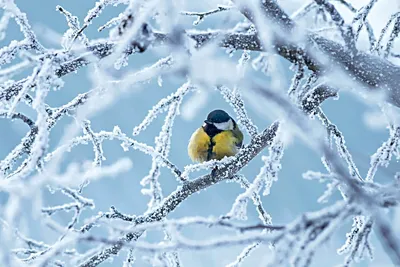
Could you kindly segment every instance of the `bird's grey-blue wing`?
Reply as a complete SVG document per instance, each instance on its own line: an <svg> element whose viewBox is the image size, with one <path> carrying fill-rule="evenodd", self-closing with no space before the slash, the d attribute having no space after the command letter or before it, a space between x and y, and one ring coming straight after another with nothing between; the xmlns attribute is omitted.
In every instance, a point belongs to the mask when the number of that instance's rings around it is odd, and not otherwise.
<svg viewBox="0 0 400 267"><path fill-rule="evenodd" d="M233 135L236 137L237 141L235 144L238 148L241 148L243 145L243 138L244 140L243 134L237 126L236 128L232 130Z"/></svg>

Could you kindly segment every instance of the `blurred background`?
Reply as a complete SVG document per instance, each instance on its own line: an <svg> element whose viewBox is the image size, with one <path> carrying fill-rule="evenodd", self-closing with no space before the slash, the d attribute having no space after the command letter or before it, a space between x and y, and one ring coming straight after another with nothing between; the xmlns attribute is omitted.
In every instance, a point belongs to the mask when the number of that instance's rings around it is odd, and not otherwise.
<svg viewBox="0 0 400 267"><path fill-rule="evenodd" d="M278 181L273 184L270 195L262 197L265 209L271 214L274 225L286 224L307 211L315 211L341 198L337 193L325 205L316 202L325 189L325 184L302 179L302 174L308 170L325 172L319 156L298 138L293 138L286 146ZM83 196L94 199L96 207L83 213L79 223L101 211L108 211L112 204L124 213L139 215L146 211L149 198L141 193L140 180L147 175L151 165L151 157L140 152L131 150L124 152L119 141L104 142L105 166L123 157L129 157L133 163L133 169L114 178L105 178L91 183L84 191ZM362 175L366 175L370 162L370 157L388 137L388 130L383 127L372 127L365 122L380 110L377 105L369 105L358 95L352 92L341 92L338 100L329 99L322 106L327 115L343 133L348 147ZM141 122L149 110L161 99L176 91L185 81L181 78L163 77L163 84L159 86L156 79L143 85L140 91L124 94L110 107L91 117L92 129L96 132L102 130L111 131L116 124L130 137L133 127ZM181 111L174 124L170 154L170 160L182 169L191 162L187 154L187 143L193 131L200 126L208 113L215 108L224 109L234 117L234 112L218 92L211 88L200 92L193 92L186 96ZM59 39L68 28L64 16L55 10L56 5L60 5L83 21L87 13L96 3L92 0L30 0L15 0L16 4L26 14L40 41L48 48L62 49ZM187 216L218 216L228 213L237 195L243 191L238 184L222 182L192 196L179 206L168 218L179 218ZM50 92L46 102L51 106L56 107L65 104L77 95L94 88L90 77L93 67L86 67L63 77L65 84L60 90ZM184 266L223 266L235 260L243 248L239 246L198 252L182 251L180 255ZM350 230L351 220L334 235L332 239L319 249L312 266L333 266L341 263L344 258L337 255L336 250L344 244L346 232ZM28 130L24 123L0 119L0 158L4 158L21 140ZM167 49L155 47L142 54L133 54L129 60L129 65L111 73L115 77L134 72L153 63L169 53ZM229 18L225 12L208 17L198 26L191 25L196 18L182 16L181 20L186 28L206 29L229 28L241 19L241 14L234 12ZM397 1L395 6L392 0L381 0L369 17L377 33L383 27L394 8L399 9ZM107 37L109 32L97 32L97 28L124 10L125 6L109 6L84 33L91 39ZM25 235L51 244L58 235L38 223L38 219L33 218L27 224ZM90 142L88 145L80 145L64 155L62 170L70 163L94 160L93 149ZM161 114L144 132L133 138L153 146L163 123L165 114ZM64 117L51 131L49 152L58 147L66 126L74 121L69 117ZM206 11L224 3L217 0L201 1L182 1L182 10L193 11ZM268 245L261 245L241 266L258 266L271 256ZM277 57L276 66L280 73L279 84L285 92L289 87L292 75L287 61ZM364 261L356 266L392 266L390 260L383 251L378 241L374 239L375 257L374 262ZM248 104L247 108L250 117L260 130L268 127L275 118L271 109L271 116L265 117ZM163 169L160 179L165 197L180 185L167 169ZM191 228L184 231L186 236L195 239L205 239L221 231L214 228ZM261 156L269 154L266 149L241 172L252 182L262 165ZM8 45L11 40L24 38L13 20L0 46ZM60 193L51 194L47 192L44 196L44 207L65 203L69 200ZM388 169L379 169L376 179L380 182L391 180L399 166L394 161ZM308 1L279 1L289 14ZM240 58L242 51L235 51L231 59L222 48L215 56L236 62ZM70 221L72 213L59 212L52 217L64 225ZM126 254L125 250L113 262L105 262L100 266L121 266ZM248 209L249 224L258 222L258 214L250 203ZM264 80L267 87L273 78L250 70L257 77ZM150 266L142 258L143 254L137 252L137 266ZM0 191L0 210L7 201L8 195ZM149 233L145 238L149 241L159 240L160 234ZM35 118L35 114L21 105L20 109ZM201 103L191 108L193 97L197 97ZM32 203L22 203L28 214ZM361 6L368 1L353 1L355 6ZM79 249L83 251L91 244L79 244ZM14 79L25 77L30 74L30 69ZM190 177L195 178L203 173L192 173ZM258 53L250 53L253 60ZM249 136L245 136L245 143L249 141ZM265 105L267 111L272 107Z"/></svg>

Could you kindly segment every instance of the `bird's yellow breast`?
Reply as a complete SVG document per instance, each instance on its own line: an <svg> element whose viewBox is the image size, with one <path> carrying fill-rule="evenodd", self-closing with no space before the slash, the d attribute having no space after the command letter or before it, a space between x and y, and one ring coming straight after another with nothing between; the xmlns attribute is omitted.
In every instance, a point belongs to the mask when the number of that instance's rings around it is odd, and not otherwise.
<svg viewBox="0 0 400 267"><path fill-rule="evenodd" d="M207 160L209 147L211 143L211 139L210 138L203 129L202 127L198 129L193 133L189 142L188 149L188 153L192 161L202 162Z"/></svg>
<svg viewBox="0 0 400 267"><path fill-rule="evenodd" d="M190 140L188 148L188 152L190 157L193 161L202 162L212 159L216 159L219 160L226 156L232 156L236 154L238 150L236 144L238 141L231 131L224 131L216 135L211 139L203 129L204 128L200 128L194 132ZM210 146L212 149L211 151Z"/></svg>
<svg viewBox="0 0 400 267"><path fill-rule="evenodd" d="M232 131L224 131L212 137L212 140L214 144L212 152L213 152L213 159L215 159L219 160L226 156L234 156L237 152L238 150L236 145L237 141L237 138L233 135Z"/></svg>

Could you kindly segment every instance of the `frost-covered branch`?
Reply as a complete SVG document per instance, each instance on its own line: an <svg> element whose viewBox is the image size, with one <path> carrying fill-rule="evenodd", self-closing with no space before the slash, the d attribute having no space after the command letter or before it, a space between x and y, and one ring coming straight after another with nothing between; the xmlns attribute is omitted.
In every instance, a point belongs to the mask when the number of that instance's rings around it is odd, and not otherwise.
<svg viewBox="0 0 400 267"><path fill-rule="evenodd" d="M390 135L387 141L383 143L381 147L378 148L377 152L373 155L371 157L371 165L368 171L367 176L365 180L370 182L373 181L374 177L379 166L387 167L388 166L392 156L396 149L398 148L400 139L400 127L396 127L395 129L391 129L390 131Z"/></svg>
<svg viewBox="0 0 400 267"><path fill-rule="evenodd" d="M164 123L161 130L159 134L155 140L155 151L164 157L168 157L170 148L172 133L172 127L173 125L183 99L182 99L185 93L181 93L176 101L169 106ZM150 196L150 200L148 203L148 210L151 210L157 207L163 199L163 195L161 187L158 179L161 173L160 168L163 164L157 158L153 156L152 165L148 175L142 179L141 184L142 186L149 185L149 189L142 189L142 193ZM170 256L169 254L159 256L164 258L173 257L175 262L175 265L180 266L179 259L177 251L173 251ZM167 227L164 230L165 235L165 239L172 240L176 235L171 234ZM177 90L187 92L189 87L189 81ZM185 181L184 176L180 176L181 181Z"/></svg>
<svg viewBox="0 0 400 267"><path fill-rule="evenodd" d="M234 229L236 228L243 233L252 231L244 235L224 237L203 241L192 241L187 239L182 236L177 237L174 241L161 244L153 244L141 241L136 242L134 245L129 243L129 240L123 239L114 240L105 238L99 238L92 236L86 236L78 237L80 240L101 243L118 247L133 247L138 250L149 253L166 252L178 249L185 250L199 250L239 245L248 245L257 242L270 242L275 245L277 254L273 261L267 266L276 266L276 264L281 264L287 260L287 256L293 256L293 262L297 263L309 260L317 246L326 241L326 237L334 231L345 220L351 215L358 212L353 206L346 207L345 203L341 202L319 211L321 212L308 213L297 219L287 227L278 227L261 224L246 227L234 226L231 224L223 222L223 226ZM182 220L183 225L189 225L193 223L211 223L213 221L195 218L188 221ZM253 234L251 232L266 229L270 232ZM294 247L294 240L301 240L300 247ZM94 263L85 263L83 266L95 266ZM168 221L172 224L174 223L180 225L178 222Z"/></svg>
<svg viewBox="0 0 400 267"><path fill-rule="evenodd" d="M196 41L198 48L212 41L217 41L220 46L225 47L232 47L236 49L242 49L260 51L261 47L257 36L253 34L232 33L221 31L217 31L213 32L198 32L188 33L188 36ZM70 60L62 64L56 69L55 73L58 77L62 77L83 67L93 62L97 62L98 60L108 56L113 52L117 44L116 42L108 42L100 41L89 45L86 49L88 51L81 55ZM0 90L0 100L9 100L17 95L24 87L28 80L26 77ZM172 37L167 34L154 32L155 39L154 44L169 44ZM75 54L80 50L72 50L71 53ZM31 84L28 88L29 89L35 86L35 84Z"/></svg>
<svg viewBox="0 0 400 267"><path fill-rule="evenodd" d="M372 217L377 227L381 242L390 252L389 254L394 264L397 264L400 260L400 251L398 242L394 237L394 230L392 227L384 217L380 209L394 204L391 194L386 190L378 190L378 196L374 192L375 190L371 192L362 187L369 184L353 178L355 177L348 176L347 172L341 164L339 159L323 141L319 139L317 147L324 153L327 160L330 164L330 168L337 176L340 182L344 184L346 187L345 191L347 196L346 199L350 202L358 204L361 209L368 211L368 215ZM258 91L263 96L273 102L279 103L281 107L285 109L285 112L289 115L289 119L299 127L303 133L309 133L310 125L307 121L304 116L296 112L288 101L278 94L255 86L254 90ZM301 258L297 257L295 262L299 262L303 258L307 263L311 258L314 252L310 251L307 254L301 253ZM359 215L359 213L354 214L353 212L346 215L346 217L353 215ZM398 194L398 187L396 184L394 191ZM302 257L306 254L307 258Z"/></svg>
<svg viewBox="0 0 400 267"><path fill-rule="evenodd" d="M254 191L251 197L252 197L253 204L257 207L256 208L259 218L263 223L265 225L269 225L273 222L272 221L271 215L267 213L263 206L260 195L255 192ZM237 175L235 179L238 183L240 183L242 187L246 189L246 191L249 189L252 184L244 177L240 175Z"/></svg>
<svg viewBox="0 0 400 267"><path fill-rule="evenodd" d="M181 14L183 15L190 16L194 16L198 18L192 24L196 26L204 20L204 18L210 15L218 13L223 11L227 11L233 8L231 6L227 6L217 5L219 6L215 9L210 10L205 12L196 12L182 11Z"/></svg>
<svg viewBox="0 0 400 267"><path fill-rule="evenodd" d="M5 17L8 14L12 14L12 16L18 25L20 29L24 36L24 40L20 41L13 40L9 45L4 47L0 49L0 65L4 65L6 63L10 63L14 59L16 55L19 51L28 50L33 50L39 53L43 53L45 49L39 42L28 21L26 14L22 12L14 2L14 0L8 0L1 3L0 2L0 6L5 10ZM7 17L3 22L5 24L8 22Z"/></svg>
<svg viewBox="0 0 400 267"><path fill-rule="evenodd" d="M297 102L298 100L298 96L296 98L295 93L299 95L298 89L302 80L304 77L305 76L304 72L304 65L303 61L299 61L297 65L297 67L296 74L293 76L292 81L290 87L288 91L288 94L290 98L293 98L293 101Z"/></svg>
<svg viewBox="0 0 400 267"><path fill-rule="evenodd" d="M384 28L382 29L379 37L375 44L374 49L373 47L372 52L376 51L379 55L384 46L381 44L387 31L388 31L389 27L393 21L396 21L395 24L400 16L400 12L395 12L397 13L393 14L387 22ZM388 48L388 44L386 47Z"/></svg>
<svg viewBox="0 0 400 267"><path fill-rule="evenodd" d="M217 170L211 174L205 175L185 183L162 201L158 208L146 214L137 217L135 221L135 225L162 220L183 201L192 194L219 182L230 178L234 175L268 145L273 139L278 128L278 123L274 123L271 127L266 129L250 142L250 144L243 148L231 163ZM93 267L97 265L113 255L118 253L122 248L123 243L135 240L140 236L142 232L136 232L132 233L129 233L119 239L120 241L114 244L110 247L101 251L93 256L84 263L79 266L81 267Z"/></svg>
<svg viewBox="0 0 400 267"><path fill-rule="evenodd" d="M367 31L369 35L370 44L373 44L376 40L372 29L371 26L367 20L367 17L375 4L379 0L370 0L370 2L365 6L359 10L357 12L356 11L356 9L349 4L346 5L351 11L356 13L355 15L352 23L354 24L358 23L354 36L355 40L357 40L362 28L365 24Z"/></svg>
<svg viewBox="0 0 400 267"><path fill-rule="evenodd" d="M384 58L386 58L390 55L393 45L395 39L398 38L400 31L400 16L398 16L394 22L394 25L388 40L383 54Z"/></svg>
<svg viewBox="0 0 400 267"><path fill-rule="evenodd" d="M188 93L189 91L194 89L196 87L188 83L186 83L183 85L174 93L165 98L164 98L160 101L154 106L152 108L148 113L141 123L137 126L134 127L132 135L138 135L140 132L145 130L151 123L156 117L158 114L168 110L171 105L174 104L178 103L182 101L182 97Z"/></svg>
<svg viewBox="0 0 400 267"><path fill-rule="evenodd" d="M263 223L263 225L272 225L272 217L264 210L259 193L264 186L264 196L269 194L272 182L277 180L277 173L281 167L280 162L283 152L283 145L277 136L273 143L269 148L271 154L267 157L263 156L264 165L260 170L260 172L254 180L253 183L249 183L245 178L241 177L239 181L246 190L236 198L231 210L226 217L231 218L236 218L242 220L246 220L247 206L248 200L251 198L256 206L259 217ZM245 247L244 249L238 256L236 260L227 266L237 266L256 248L262 243L258 242ZM267 228L266 230L271 230Z"/></svg>
<svg viewBox="0 0 400 267"><path fill-rule="evenodd" d="M314 0L317 4L324 8L325 11L329 13L333 21L338 28L346 45L346 46L350 51L351 52L355 50L355 39L354 37L352 28L348 25L346 25L344 20L343 18L334 6L334 5L325 0Z"/></svg>
<svg viewBox="0 0 400 267"><path fill-rule="evenodd" d="M239 124L244 126L244 127L252 138L256 136L258 132L258 128L257 127L251 120L248 116L247 111L245 107L244 102L240 93L241 92L234 91L230 91L227 87L223 86L218 86L217 88L221 93L224 97L227 102L232 106L234 110L237 115Z"/></svg>
<svg viewBox="0 0 400 267"><path fill-rule="evenodd" d="M338 254L349 253L345 260L343 266L350 266L352 262L357 261L365 257L364 252L366 250L372 260L373 254L371 246L369 239L370 234L372 230L373 222L370 218L363 218L360 216L357 217L355 217L352 230L348 235L345 245L338 250Z"/></svg>
<svg viewBox="0 0 400 267"><path fill-rule="evenodd" d="M352 158L351 154L345 144L345 141L343 135L339 130L336 125L332 124L330 121L323 112L321 108L318 108L316 113L324 125L330 133L330 136L334 136L339 154L345 160L348 165L349 171L351 176L359 179L362 180L362 178Z"/></svg>
<svg viewBox="0 0 400 267"><path fill-rule="evenodd" d="M387 101L397 106L400 106L400 93L397 86L399 80L395 77L400 77L400 67L396 66L385 60L361 51L354 55L351 51L346 51L346 48L339 44L316 34L308 33L304 33L304 37L301 48L295 42L300 30L292 31L297 28L295 23L281 8L274 0L267 0L265 1L260 1L260 7L264 14L276 27L274 34L274 45L277 53L290 61L294 63L298 62L299 58L303 59L306 65L310 70L318 72L326 72L334 67L344 70L343 74L348 77L360 83L370 90L380 90L376 88L382 88L387 95ZM250 20L255 22L254 16L248 7L244 5L241 9L242 13ZM322 58L315 53L316 50L324 54L326 60L321 60ZM388 72L381 72L384 68ZM295 37L293 32L297 32ZM381 81L385 81L384 85Z"/></svg>
<svg viewBox="0 0 400 267"><path fill-rule="evenodd" d="M0 113L0 117L5 118L9 118L13 120L18 119L22 121L30 127L31 129L35 127L35 125L34 121L25 115L21 113L11 113L10 115L10 112L2 112L4 113Z"/></svg>
<svg viewBox="0 0 400 267"><path fill-rule="evenodd" d="M0 40L8 34L11 19L15 20L23 36L23 40L14 40L0 48L0 80L0 119L17 120L27 125L25 137L0 161L0 227L0 266L67 266L94 267L127 251L123 267L133 267L137 255L144 254L144 260L155 266L182 267L185 262L184 252L240 246L244 248L228 266L240 266L257 249L264 249L269 242L272 257L259 264L273 267L291 263L295 266L309 266L320 247L345 223L354 220L343 246L336 251L344 256L344 267L373 254L371 235L373 230L394 264L400 264L400 243L396 238L396 217L387 216L398 206L400 195L399 172L390 181L374 179L380 166L387 167L393 156L399 158L400 129L396 118L400 104L400 68L397 63L400 17L398 12L390 16L377 41L371 23L377 0L370 0L359 9L346 0L310 0L290 16L281 8L281 3L275 0L233 1L234 6L220 6L205 12L182 11L180 1L158 1L98 0L82 19L60 6L55 7L66 19L66 31L61 33L62 39L50 38L59 48L47 48L41 45L25 14L18 8L13 0L0 0L0 7L4 9L0 22ZM187 95L200 88L207 95L216 92L207 90L217 88L219 101L225 100L241 130L246 131L250 138L235 156L182 166L187 154L171 155L174 137L193 126L180 128L179 116ZM322 111L321 104L349 87L360 92L384 92L386 101L394 105L389 124L389 137L371 158L371 164L365 179L360 173L346 144L343 132ZM323 182L328 186L317 201L326 205L316 211L297 214L295 220L275 226L262 198L269 194L281 168L283 153L291 153L291 138L299 138L322 158L326 172L305 170L303 177L312 183ZM110 210L89 212L98 202L97 191L90 191L89 183L107 176L114 177L130 169L133 163L127 158L106 164L105 157L114 160L108 146L118 144L125 151L131 149L150 156L151 165L141 181L143 195L149 196L147 208L128 209L119 203L107 203L108 195L101 195L100 210L104 202ZM239 183L244 189L236 198L230 211L211 217L170 215L191 196L223 181ZM133 102L134 113L118 110L119 125L109 132L103 128L114 116L103 117L100 111L130 94L144 94L153 105L138 124L125 126L143 105ZM228 10L241 12L212 25L212 29L196 30L182 22L183 16L194 16L196 25L207 17ZM63 86L63 76L74 74L90 64L89 79L94 85L88 88L81 82L78 95L73 87ZM101 40L90 28L103 11L119 4L124 7L99 29L111 29ZM82 145L93 147L94 160L85 163L78 157L71 159L66 152L80 149ZM184 237L191 227L222 231L197 240ZM33 226L45 231L32 236L44 235L46 243L27 237L24 227L33 218L38 224ZM287 81L279 56L291 61L294 75L286 95L283 86ZM259 174L248 180L240 171L250 164L259 164ZM243 222L251 200L259 217L255 223ZM266 119L280 119L261 133L255 123L254 112L262 125ZM364 25L371 47L368 51L357 43ZM155 99L148 89L157 79L163 99ZM139 158L135 173L142 173L146 157ZM136 208L138 193L128 189L130 195L136 198L127 206ZM250 162L268 146L269 156ZM48 203L48 192L65 200ZM154 54L160 59L150 66L143 66ZM164 176L164 167L170 170L177 181ZM160 128L154 133L156 119L161 116L163 120ZM157 240L144 240L144 234L157 234ZM344 200L336 201L332 196L338 189ZM61 98L63 93L75 94L68 102ZM122 131L121 127L133 129L131 138ZM206 171L210 174L195 177L195 171ZM62 119L68 123L67 116L73 121L65 129ZM149 137L155 139L152 146L144 142ZM120 192L116 186L109 190L117 196ZM242 49L238 62L234 53ZM88 243L81 249L76 249L81 242ZM342 5L352 13L341 12ZM188 105L200 98L194 95ZM64 134L60 141L57 135L63 130ZM219 135L209 142L218 142ZM200 100L192 114L201 106ZM8 142L7 134L2 141ZM314 120L316 115L322 123Z"/></svg>
<svg viewBox="0 0 400 267"><path fill-rule="evenodd" d="M105 91L100 88L96 88L78 96L68 103L56 109L50 109L46 108L47 113L49 114L48 119L48 130L51 130L55 125L57 121L61 119L65 115L71 115L80 107L85 104L90 97L101 95ZM159 73L161 73L171 65L173 61L171 57L167 57L156 62L156 63L133 74L128 75L124 80L114 81L110 82L110 86L117 84L125 85L134 84L147 81ZM15 147L13 151L1 162L0 166L2 171L6 173L10 171L15 161L25 154L29 155L31 151L31 147L37 136L37 127L34 127L23 139L19 145ZM19 169L25 168L27 164L22 164ZM128 83L124 81L130 81Z"/></svg>
<svg viewBox="0 0 400 267"><path fill-rule="evenodd" d="M65 32L62 43L64 48L69 49L75 40L77 38L81 39L82 43L87 47L89 45L89 41L87 37L82 33L79 33L80 29L80 24L77 17L73 15L62 7L58 5L56 8L60 13L64 15L67 21L68 25L70 29Z"/></svg>
<svg viewBox="0 0 400 267"><path fill-rule="evenodd" d="M304 111L309 114L311 114L326 100L330 98L334 98L338 96L338 89L335 88L327 85L324 83L317 85L309 90L308 89L304 90L304 95L301 95L301 106Z"/></svg>
<svg viewBox="0 0 400 267"><path fill-rule="evenodd" d="M235 223L231 222L225 218L205 217L186 217L179 219L172 219L160 221L151 222L144 224L136 225L127 229L117 228L121 231L125 231L157 230L163 230L161 229L172 227L178 230L184 229L185 227L202 226L207 227L205 228L218 227L228 230L243 233L260 230L277 231L284 231L286 228L286 226L280 225L274 225L262 223L255 224L251 225L247 225ZM120 213L112 207L113 210L111 216L106 215L107 218L116 218L127 221L134 221L135 217L128 216ZM116 211L119 214L115 214Z"/></svg>
<svg viewBox="0 0 400 267"><path fill-rule="evenodd" d="M96 166L101 166L102 161L105 159L103 152L102 144L99 140L95 134L92 130L90 121L86 120L84 121L83 122L83 127L85 134L89 136L93 145L94 152L95 154L95 158L93 164Z"/></svg>
<svg viewBox="0 0 400 267"><path fill-rule="evenodd" d="M270 152L270 156L262 158L264 164L256 178L254 179L253 183L249 185L245 192L241 194L237 197L233 206L231 210L228 214L229 217L231 217L243 220L246 219L246 213L248 200L254 196L259 197L259 193L264 187L263 195L268 195L273 182L277 180L277 172L281 169L280 161L282 157L283 153L283 145L281 141L275 139L269 148ZM271 224L270 219L265 223Z"/></svg>
<svg viewBox="0 0 400 267"><path fill-rule="evenodd" d="M125 152L132 148L138 150L145 153L150 155L160 160L160 162L172 171L177 177L181 177L181 171L172 163L166 158L162 155L156 152L153 147L146 145L126 136L121 130L118 126L115 126L112 132L101 131L93 134L97 141L101 143L105 140L117 140L121 141L121 146ZM54 155L67 151L78 145L83 144L87 144L87 142L92 140L91 136L87 134L87 135L75 137L66 144L62 145L52 152L46 155L45 160L50 161Z"/></svg>

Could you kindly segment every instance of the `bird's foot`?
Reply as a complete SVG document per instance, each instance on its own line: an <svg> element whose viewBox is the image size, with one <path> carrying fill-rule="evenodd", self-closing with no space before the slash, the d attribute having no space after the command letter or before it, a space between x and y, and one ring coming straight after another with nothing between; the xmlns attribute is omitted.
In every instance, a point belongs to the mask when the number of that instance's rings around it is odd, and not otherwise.
<svg viewBox="0 0 400 267"><path fill-rule="evenodd" d="M211 176L214 177L216 176L216 172L218 171L218 167L217 166L213 168L211 172Z"/></svg>

